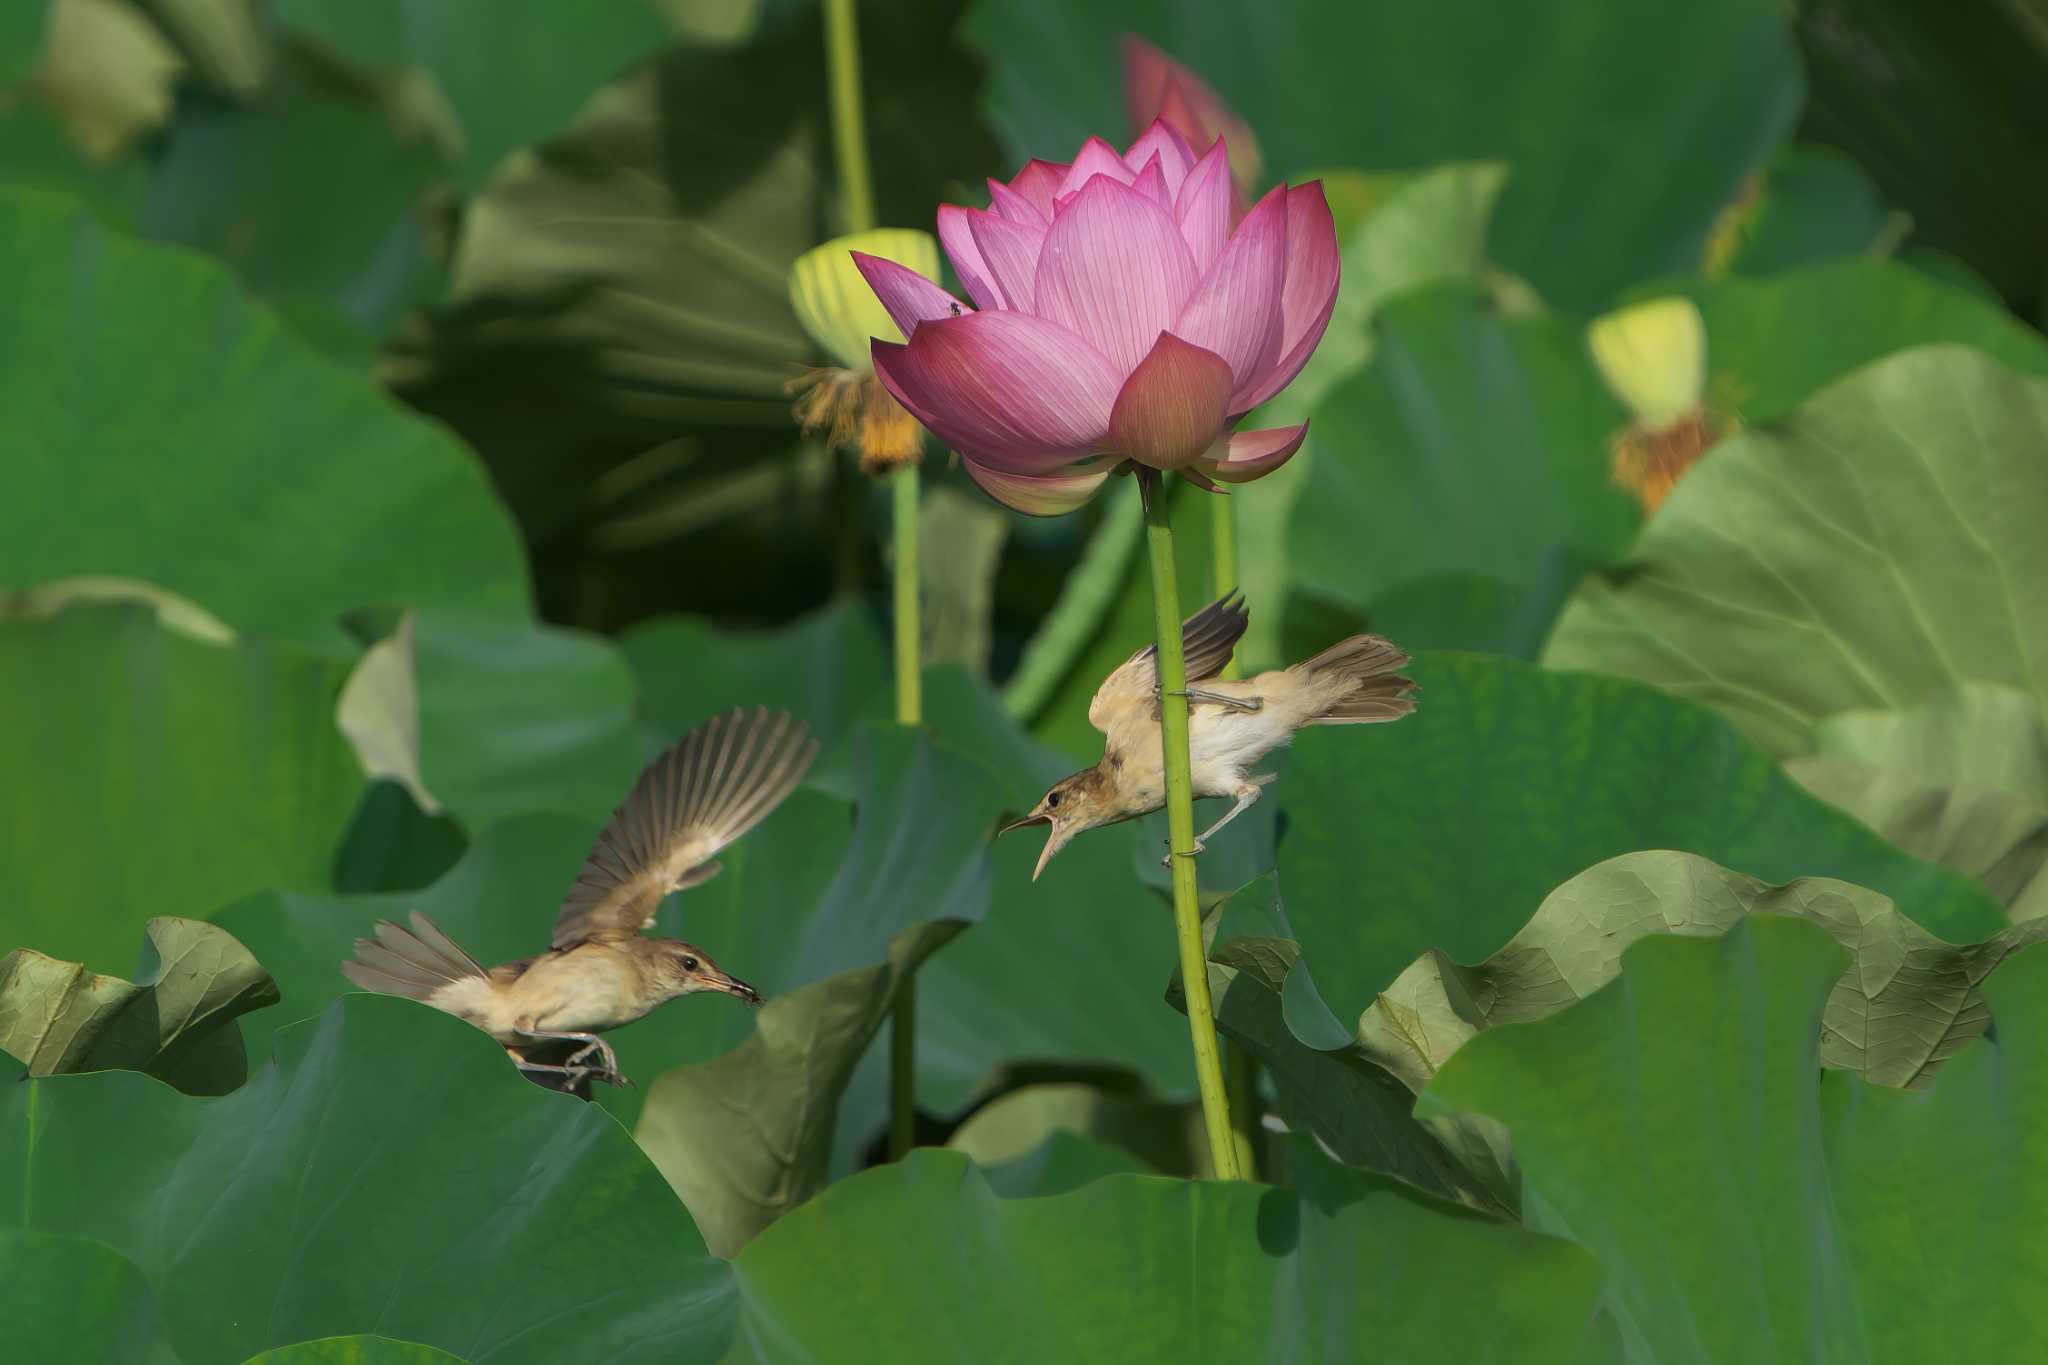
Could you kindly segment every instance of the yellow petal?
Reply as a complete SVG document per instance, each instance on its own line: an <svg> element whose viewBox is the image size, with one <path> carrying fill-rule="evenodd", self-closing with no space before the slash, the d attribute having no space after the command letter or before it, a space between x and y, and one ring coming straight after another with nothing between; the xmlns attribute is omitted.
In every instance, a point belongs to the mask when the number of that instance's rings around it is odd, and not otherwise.
<svg viewBox="0 0 2048 1365"><path fill-rule="evenodd" d="M1627 307L1592 322L1588 337L1593 358L1606 384L1640 421L1657 430L1669 426L1701 405L1705 384L1705 333L1699 310L1688 298L1663 298Z"/></svg>
<svg viewBox="0 0 2048 1365"><path fill-rule="evenodd" d="M789 283L791 303L803 327L813 340L844 367L864 371L872 369L869 344L871 337L900 343L905 339L850 258L853 251L894 260L937 283L940 274L939 245L930 234L917 230L881 228L833 239L799 257L790 270Z"/></svg>

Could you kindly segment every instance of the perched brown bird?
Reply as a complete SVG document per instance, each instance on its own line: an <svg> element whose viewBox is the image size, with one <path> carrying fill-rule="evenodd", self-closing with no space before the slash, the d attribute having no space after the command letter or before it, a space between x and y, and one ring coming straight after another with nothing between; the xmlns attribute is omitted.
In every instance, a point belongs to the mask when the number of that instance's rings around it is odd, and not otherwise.
<svg viewBox="0 0 2048 1365"><path fill-rule="evenodd" d="M684 941L644 936L667 894L702 884L721 870L713 856L767 816L799 783L818 751L805 726L787 715L759 709L724 714L697 728L650 764L602 832L562 905L548 952L485 969L420 912L411 914L411 931L387 920L354 945L355 957L341 966L345 976L364 989L416 999L466 1020L493 1036L526 1072L555 1075L572 1087L590 1076L623 1085L614 1052L597 1034L635 1021L673 998L700 991L723 992L758 1005L762 999L752 987L721 970L702 950ZM581 1043L561 1064L533 1061L525 1053L537 1044Z"/></svg>
<svg viewBox="0 0 2048 1365"><path fill-rule="evenodd" d="M1384 637L1353 636L1296 665L1239 681L1219 678L1250 618L1241 597L1235 593L1206 607L1183 623L1183 644L1189 690L1191 772L1195 797L1232 797L1237 804L1197 839L1195 850L1258 799L1275 774L1248 774L1248 768L1306 726L1361 724L1395 720L1413 711L1415 683L1395 673L1409 657ZM1110 673L1091 701L1088 720L1107 737L1102 761L1055 784L1028 815L1001 828L999 834L1034 824L1051 826L1033 875L1034 881L1054 855L1082 831L1146 815L1164 807L1165 789L1156 646L1147 646Z"/></svg>

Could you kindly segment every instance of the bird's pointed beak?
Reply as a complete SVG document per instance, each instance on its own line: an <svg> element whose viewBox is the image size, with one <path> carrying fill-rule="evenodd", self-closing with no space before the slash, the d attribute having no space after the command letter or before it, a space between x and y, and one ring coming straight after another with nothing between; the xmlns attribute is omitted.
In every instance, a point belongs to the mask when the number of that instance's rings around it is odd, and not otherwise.
<svg viewBox="0 0 2048 1365"><path fill-rule="evenodd" d="M1049 819L1045 822L1052 826L1034 869L1031 880L1036 881L1055 854L1067 844L1077 831L1073 826Z"/></svg>
<svg viewBox="0 0 2048 1365"><path fill-rule="evenodd" d="M754 1006L759 1006L764 1003L764 997L754 987L735 977L720 972L707 977L706 982L708 988L730 994Z"/></svg>
<svg viewBox="0 0 2048 1365"><path fill-rule="evenodd" d="M1035 812L1003 825L997 829L995 838L1035 824L1052 824L1051 816Z"/></svg>

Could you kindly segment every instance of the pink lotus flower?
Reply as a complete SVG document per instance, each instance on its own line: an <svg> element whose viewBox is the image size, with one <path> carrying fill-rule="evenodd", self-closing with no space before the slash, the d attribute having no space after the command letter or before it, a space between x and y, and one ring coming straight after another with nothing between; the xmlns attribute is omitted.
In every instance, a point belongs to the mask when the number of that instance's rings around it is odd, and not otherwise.
<svg viewBox="0 0 2048 1365"><path fill-rule="evenodd" d="M876 374L904 407L961 455L971 476L995 498L1027 514L1052 515L1075 509L1127 462L1180 474L1205 487L1250 481L1278 467L1300 447L1307 425L1232 433L1241 416L1281 391L1301 369L1328 326L1340 265L1334 226L1319 183L1272 189L1232 228L1229 155L1221 139L1198 159L1180 133L1156 121L1123 155L1092 138L1069 165L1033 161L1007 184L990 181L991 209L940 208L937 233L975 306L970 308L913 270L857 252L853 259L908 342L871 344Z"/></svg>
<svg viewBox="0 0 2048 1365"><path fill-rule="evenodd" d="M1220 136L1225 140L1240 195L1247 194L1258 184L1262 157L1252 129L1198 74L1141 37L1126 34L1122 42L1124 94L1131 134L1136 137L1156 120L1164 121L1194 146L1207 146ZM1241 217L1244 205L1241 196L1236 206Z"/></svg>

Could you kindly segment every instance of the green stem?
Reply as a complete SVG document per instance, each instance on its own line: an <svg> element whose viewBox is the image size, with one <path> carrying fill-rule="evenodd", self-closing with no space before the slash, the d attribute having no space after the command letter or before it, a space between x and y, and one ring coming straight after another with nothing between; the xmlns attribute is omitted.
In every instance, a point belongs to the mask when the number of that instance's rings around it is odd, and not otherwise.
<svg viewBox="0 0 2048 1365"><path fill-rule="evenodd" d="M862 232L877 226L865 130L855 0L824 0L824 19L831 115L846 232ZM893 474L894 652L898 722L912 727L921 723L921 650L918 553L919 469L913 462ZM915 1143L915 977L909 976L902 981L892 1013L890 1087L891 1102L890 1155L900 1159Z"/></svg>
<svg viewBox="0 0 2048 1365"><path fill-rule="evenodd" d="M1226 1039L1223 1044L1230 1108L1230 1118L1240 1169L1246 1178L1257 1178L1257 1135L1260 1128L1256 1060L1246 1049ZM1212 599L1221 598L1238 587L1234 496L1209 495L1211 511ZM1224 678L1239 678L1242 671L1234 654L1221 673Z"/></svg>
<svg viewBox="0 0 2048 1365"><path fill-rule="evenodd" d="M1204 1118L1215 1175L1219 1179L1241 1179L1211 1003L1196 883L1188 707L1177 574L1167 502L1156 471L1140 470L1153 589L1173 905L1185 999Z"/></svg>
<svg viewBox="0 0 2048 1365"><path fill-rule="evenodd" d="M921 688L921 621L919 549L920 473L917 463L909 463L890 476L893 494L894 663L896 684L897 719L900 724L914 726L922 723Z"/></svg>
<svg viewBox="0 0 2048 1365"><path fill-rule="evenodd" d="M865 133L855 0L824 0L824 16L831 117L847 233L862 232L877 226Z"/></svg>
<svg viewBox="0 0 2048 1365"><path fill-rule="evenodd" d="M892 474L894 547L893 564L894 603L893 620L897 713L898 724L916 726L922 723L919 539L920 467L911 462ZM913 971L902 976L892 1014L890 1085L891 1103L890 1156L898 1160L915 1146L916 1110L915 1100L916 976Z"/></svg>

